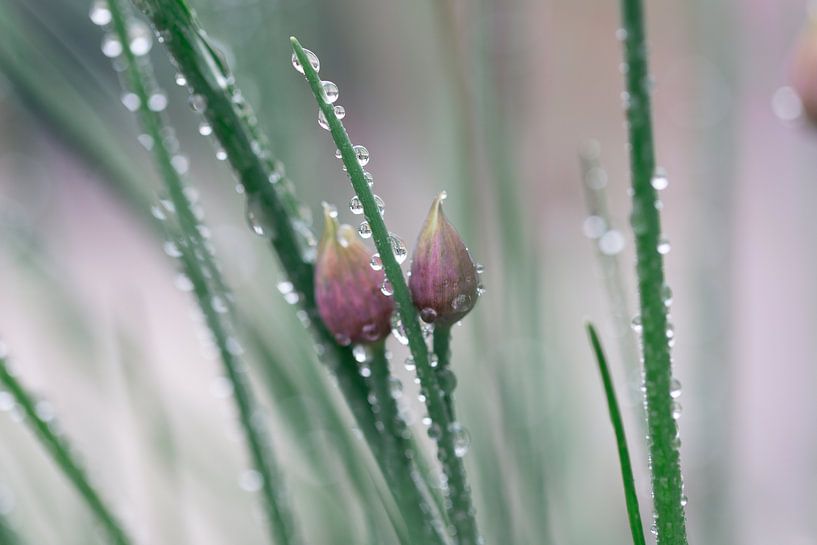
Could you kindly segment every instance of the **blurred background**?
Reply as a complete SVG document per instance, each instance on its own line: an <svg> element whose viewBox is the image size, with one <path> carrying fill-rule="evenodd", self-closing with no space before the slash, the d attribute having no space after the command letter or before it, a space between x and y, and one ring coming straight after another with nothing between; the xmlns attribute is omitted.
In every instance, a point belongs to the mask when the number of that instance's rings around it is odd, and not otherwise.
<svg viewBox="0 0 817 545"><path fill-rule="evenodd" d="M345 206L351 194L327 133L317 126L314 99L290 63L290 34L321 57L321 76L337 83L352 140L369 148L376 192L385 199L388 226L412 245L434 194L448 190L447 213L485 269L486 294L454 335L457 410L472 439L466 462L487 543L627 544L630 540L613 435L600 382L583 329L588 318L600 325L625 410L645 520L649 520L649 488L630 320L635 314L634 261L628 222L628 178L616 1L587 0L497 0L461 1L191 0L205 29L226 57L303 201L319 219L320 201L337 202L342 222L356 222ZM218 362L203 349L192 298L174 287L177 270L149 216L161 187L151 157L137 141L137 122L119 101L122 91L85 0L0 0L0 332L21 379L41 397L43 414L57 418L97 483L140 543L264 543L253 478ZM670 182L662 193L664 230L672 246L665 263L673 300L675 374L683 386L680 423L690 543L817 545L817 430L816 426L817 226L814 217L817 132L802 119L788 84L791 51L807 20L807 2L743 0L646 1L658 160ZM309 337L275 287L283 278L272 253L246 226L243 198L227 165L217 160L159 43L150 53L188 164L187 180L199 191L219 260L241 308L264 338L247 352L256 390L270 417L275 450L308 543L392 543L377 521L386 518L365 475L372 468L336 388L311 352ZM90 515L0 393L0 516L26 543L92 543L100 540ZM615 235L593 229L584 186L579 151L592 163L585 179L605 192ZM393 366L409 391L415 386L401 364L407 351L392 339ZM420 437L422 407L407 395ZM624 299L609 296L607 285L623 285Z"/></svg>

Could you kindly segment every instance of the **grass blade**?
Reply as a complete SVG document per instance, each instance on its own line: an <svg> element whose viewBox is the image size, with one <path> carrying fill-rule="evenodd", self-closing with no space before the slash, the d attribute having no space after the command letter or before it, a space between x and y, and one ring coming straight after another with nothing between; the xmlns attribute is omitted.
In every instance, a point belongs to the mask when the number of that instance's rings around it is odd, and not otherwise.
<svg viewBox="0 0 817 545"><path fill-rule="evenodd" d="M138 98L138 113L141 124L152 142L153 154L172 202L180 231L177 245L184 271L192 285L195 296L216 344L227 378L231 384L242 427L255 471L259 474L269 530L273 542L285 545L297 542L294 527L294 518L282 492L283 488L268 436L263 426L261 409L256 404L251 387L244 376L243 363L238 356L240 352L235 346L235 340L230 334L224 315L228 313L232 299L213 260L185 190L185 185L174 164L174 156L167 144L169 129L160 112L150 108L150 100L155 94L152 69L147 59L136 55L129 46L130 16L118 0L108 0L114 31L123 45L123 56L129 91Z"/></svg>
<svg viewBox="0 0 817 545"><path fill-rule="evenodd" d="M629 521L634 545L646 545L631 462L624 427L619 408L614 387L604 352L597 333L593 325L589 323L586 326L587 331L597 362L607 400L609 415L615 432Z"/></svg>
<svg viewBox="0 0 817 545"><path fill-rule="evenodd" d="M406 334L426 401L426 406L434 428L430 429L438 447L437 456L448 479L450 499L449 518L456 531L457 541L462 544L477 544L480 540L463 463L455 448L457 428L449 417L442 391L429 361L429 354L402 270L394 254L391 235L387 229L354 148L343 125L336 115L333 105L325 99L322 84L305 51L293 36L292 43L294 52L304 70L304 74L315 98L327 122L334 141L339 150L355 191L362 204L365 216L371 228L373 240L381 258L386 276L391 285L398 312Z"/></svg>
<svg viewBox="0 0 817 545"><path fill-rule="evenodd" d="M9 367L4 355L0 353L0 383L11 395L25 416L25 420L60 469L71 482L105 530L111 543L118 545L127 545L131 543L120 523L91 484L85 471L71 454L71 449L65 440L55 434L48 422L39 417L34 398L17 379Z"/></svg>
<svg viewBox="0 0 817 545"><path fill-rule="evenodd" d="M651 82L649 77L643 8L641 0L620 0L622 25L620 32L623 44L626 73L626 110L630 147L630 160L633 208L631 222L635 234L646 395L646 402L656 534L658 545L687 545L680 457L676 442L678 431L672 408L672 372L668 333L669 323L663 295L665 288L662 253L665 249L661 239L660 215L656 206L657 194L652 182L656 167L655 162L650 103Z"/></svg>

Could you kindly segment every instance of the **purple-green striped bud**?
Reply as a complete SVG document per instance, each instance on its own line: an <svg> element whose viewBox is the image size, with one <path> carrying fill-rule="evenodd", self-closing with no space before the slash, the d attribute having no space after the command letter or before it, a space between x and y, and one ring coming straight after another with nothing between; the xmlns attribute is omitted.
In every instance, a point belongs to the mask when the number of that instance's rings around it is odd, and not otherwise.
<svg viewBox="0 0 817 545"><path fill-rule="evenodd" d="M475 305L478 294L478 275L476 266L456 229L448 222L441 208L446 193L440 193L433 202L418 239L414 252L409 283L412 299L423 321L440 325L451 325L463 318Z"/></svg>
<svg viewBox="0 0 817 545"><path fill-rule="evenodd" d="M314 280L315 297L319 313L324 323L338 343L345 346L354 343L368 344L382 340L388 335L391 329L390 321L394 308L393 298L384 295L381 290L384 278L384 271L374 271L370 265L370 253L357 236L355 229L348 225L338 225L335 210L325 205L325 226L318 248Z"/></svg>

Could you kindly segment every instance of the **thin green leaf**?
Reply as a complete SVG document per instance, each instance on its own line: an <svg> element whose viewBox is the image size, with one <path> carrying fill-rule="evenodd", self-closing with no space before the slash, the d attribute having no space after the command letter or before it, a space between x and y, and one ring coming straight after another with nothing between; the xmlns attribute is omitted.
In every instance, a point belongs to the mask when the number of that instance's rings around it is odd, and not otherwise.
<svg viewBox="0 0 817 545"><path fill-rule="evenodd" d="M609 415L615 433L624 488L628 517L634 545L646 545L639 507L635 484L624 427L620 412L614 387L604 352L594 326L588 322L586 326L587 331L597 362L607 400Z"/></svg>
<svg viewBox="0 0 817 545"><path fill-rule="evenodd" d="M111 543L118 545L129 545L130 541L120 523L88 480L87 474L71 453L72 449L63 437L55 434L47 421L39 416L35 399L23 386L9 368L5 357L0 353L0 384L10 393L25 416L25 420L65 476L69 479L103 527Z"/></svg>

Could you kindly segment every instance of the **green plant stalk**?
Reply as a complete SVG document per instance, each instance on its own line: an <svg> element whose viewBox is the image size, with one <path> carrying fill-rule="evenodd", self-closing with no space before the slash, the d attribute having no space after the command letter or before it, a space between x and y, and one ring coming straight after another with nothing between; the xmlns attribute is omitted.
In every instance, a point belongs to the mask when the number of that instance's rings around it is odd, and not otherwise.
<svg viewBox="0 0 817 545"><path fill-rule="evenodd" d="M214 307L215 290L209 285L207 279L221 290L222 304L229 304L223 281L206 248L188 199L184 193L184 184L172 163L172 155L164 143L163 133L166 126L160 113L152 111L147 106L149 101L148 86L152 79L147 60L137 58L128 46L128 15L117 0L108 0L114 30L122 44L129 89L141 100L138 112L141 125L153 141L153 154L177 214L182 239L179 247L185 272L193 284L197 302L213 335L227 376L233 388L234 397L254 468L260 474L262 481L262 495L266 504L265 512L271 537L274 543L285 545L296 542L293 517L282 495L273 490L280 482L272 451L260 421L261 411L254 400L250 384L244 379L241 360L230 349L229 337L221 317Z"/></svg>
<svg viewBox="0 0 817 545"><path fill-rule="evenodd" d="M60 469L77 490L106 532L111 543L118 545L127 545L131 543L120 523L103 501L100 496L90 483L84 470L74 458L71 453L71 449L65 440L55 435L48 423L38 416L34 399L10 371L5 358L0 355L0 382L12 395L26 417L26 422L49 453Z"/></svg>
<svg viewBox="0 0 817 545"><path fill-rule="evenodd" d="M0 545L22 545L22 541L17 534L8 523L6 517L0 515Z"/></svg>
<svg viewBox="0 0 817 545"><path fill-rule="evenodd" d="M646 545L631 462L624 428L611 375L603 349L597 333L593 325L588 323L586 329L595 355L607 400L609 415L615 432L629 522L634 545Z"/></svg>
<svg viewBox="0 0 817 545"><path fill-rule="evenodd" d="M632 314L627 301L627 292L618 255L608 255L601 252L598 243L594 239L594 253L603 278L612 320L618 343L619 354L629 375L633 373L640 373L638 343L631 325ZM614 226L608 205L605 186L598 187L594 185L594 177L602 170L597 151L586 149L579 155L582 174L582 184L588 216L602 217L606 230L612 230ZM639 415L643 417L642 403L636 399Z"/></svg>
<svg viewBox="0 0 817 545"><path fill-rule="evenodd" d="M661 297L665 283L662 254L658 251L661 229L659 212L656 206L656 192L651 183L655 167L650 105L650 82L648 69L642 0L621 0L622 29L624 60L627 66L626 81L628 105L626 109L630 148L630 163L632 178L632 225L635 235L644 363L645 393L648 426L655 522L658 545L687 545L685 513L682 503L682 481L679 452L676 446L677 426L672 413L671 383L672 379L670 349L667 336L668 323L667 310Z"/></svg>
<svg viewBox="0 0 817 545"><path fill-rule="evenodd" d="M450 370L451 356L451 326L435 326L433 333L433 352L437 359L437 365L435 369L435 373L440 383L443 375L448 372L454 372ZM450 391L443 389L443 396L448 411L449 417L452 421L456 420L454 403L452 394Z"/></svg>
<svg viewBox="0 0 817 545"><path fill-rule="evenodd" d="M463 462L455 453L454 436L443 395L429 362L428 351L402 270L393 253L388 230L382 218L346 130L336 115L332 104L325 100L319 78L298 41L292 36L293 49L305 72L306 79L315 98L328 123L334 142L339 150L353 187L363 206L364 214L372 229L372 237L383 262L383 269L393 289L393 295L399 316L403 324L426 401L426 406L433 425L441 428L436 432L437 456L448 479L450 499L449 518L456 531L456 538L461 545L476 545L480 540Z"/></svg>
<svg viewBox="0 0 817 545"><path fill-rule="evenodd" d="M385 456L388 462L387 473L403 503L410 502L430 507L422 496L415 495L416 488L405 479L412 479L413 466L412 461L414 454L410 433L404 421L399 414L398 404L392 393L391 381L392 377L389 371L389 364L385 351L385 341L370 345L371 357L369 362L371 374L369 379L377 405L377 426L383 437ZM421 519L407 519L408 532L411 536L411 543L424 543L433 538L434 531L429 522Z"/></svg>

